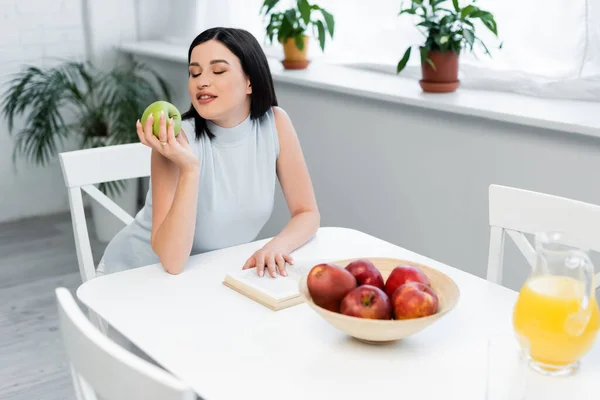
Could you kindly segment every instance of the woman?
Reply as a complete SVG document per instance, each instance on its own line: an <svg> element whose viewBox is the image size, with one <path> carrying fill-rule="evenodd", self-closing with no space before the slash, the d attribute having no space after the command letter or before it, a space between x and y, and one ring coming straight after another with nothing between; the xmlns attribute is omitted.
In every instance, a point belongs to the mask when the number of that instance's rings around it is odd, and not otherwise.
<svg viewBox="0 0 600 400"><path fill-rule="evenodd" d="M260 277L267 270L271 276L286 275L286 263L293 263L290 253L313 237L320 224L320 218L310 178L295 130L287 114L278 107L270 70L265 55L254 37L244 30L229 28L215 28L204 31L194 39L188 51L189 77L187 86L192 105L182 116L182 133L174 137L173 123L161 116L159 138L152 134L152 118L143 127L138 119L136 126L141 143L152 148L150 189L144 207L136 216L134 222L117 234L107 247L99 271L100 275L160 262L168 273L179 275L190 255L253 241L269 218L273 209L275 184L278 177L292 218L279 234L248 258L242 269L255 268ZM186 133L193 133L194 140L190 141Z"/></svg>

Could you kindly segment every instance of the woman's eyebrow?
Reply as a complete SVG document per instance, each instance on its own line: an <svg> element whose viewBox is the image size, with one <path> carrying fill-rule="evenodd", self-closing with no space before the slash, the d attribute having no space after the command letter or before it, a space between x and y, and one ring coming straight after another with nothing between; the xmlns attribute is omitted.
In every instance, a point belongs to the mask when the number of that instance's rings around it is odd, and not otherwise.
<svg viewBox="0 0 600 400"><path fill-rule="evenodd" d="M219 63L224 63L228 65L230 64L225 60L223 59L214 59L216 60L211 60L210 63L212 65ZM188 65L191 66L195 66L200 67L200 64L196 62L192 62Z"/></svg>

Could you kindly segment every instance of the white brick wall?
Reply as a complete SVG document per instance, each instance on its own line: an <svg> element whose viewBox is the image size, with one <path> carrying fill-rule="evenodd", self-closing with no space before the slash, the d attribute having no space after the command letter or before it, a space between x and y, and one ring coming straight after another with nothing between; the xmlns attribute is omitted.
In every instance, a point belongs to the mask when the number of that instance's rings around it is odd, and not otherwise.
<svg viewBox="0 0 600 400"><path fill-rule="evenodd" d="M17 72L24 62L40 66L50 65L58 58L72 57L81 58L85 55L85 39L82 18L82 0L0 0L0 91L5 92L5 84L10 74ZM56 161L46 168L36 167L21 161L17 164L17 173L14 172L12 157L13 140L9 136L6 121L0 116L0 222L33 215L44 214L68 209L68 203L59 165ZM15 129L19 129L24 125L18 120Z"/></svg>
<svg viewBox="0 0 600 400"><path fill-rule="evenodd" d="M172 35L173 31L167 20L166 2L157 0L0 0L0 93L5 91L4 85L11 74L15 73L25 64L49 66L64 58L84 58L87 54L100 67L111 67L117 56L116 46L123 42L135 40L137 35L142 39L162 37ZM20 160L17 165L18 169L15 175L12 160L13 139L9 137L6 122L0 114L0 223L25 217L68 210L68 201L60 167L57 161L45 168L38 167ZM177 0L178 10L185 13L188 8L183 5L191 0ZM23 126L20 120L16 122L17 130ZM74 148L74 143L70 143L68 148ZM87 6L85 14L81 7Z"/></svg>

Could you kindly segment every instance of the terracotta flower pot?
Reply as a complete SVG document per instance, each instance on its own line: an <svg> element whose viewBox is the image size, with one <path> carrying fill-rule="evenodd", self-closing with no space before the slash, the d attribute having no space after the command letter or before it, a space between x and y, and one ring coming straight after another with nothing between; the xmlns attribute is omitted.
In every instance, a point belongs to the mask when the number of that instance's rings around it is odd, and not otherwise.
<svg viewBox="0 0 600 400"><path fill-rule="evenodd" d="M419 82L424 92L440 93L453 92L458 88L460 83L458 77L459 55L452 51L440 52L442 51L430 51L428 55L436 67L435 69L428 63L423 61L421 65L422 73L422 80Z"/></svg>
<svg viewBox="0 0 600 400"><path fill-rule="evenodd" d="M308 44L309 46L308 36L304 36L304 46L303 50L299 50L296 45L294 38L290 38L286 40L283 44L284 48L284 59L282 63L285 69L303 69L307 68L310 62L307 58Z"/></svg>

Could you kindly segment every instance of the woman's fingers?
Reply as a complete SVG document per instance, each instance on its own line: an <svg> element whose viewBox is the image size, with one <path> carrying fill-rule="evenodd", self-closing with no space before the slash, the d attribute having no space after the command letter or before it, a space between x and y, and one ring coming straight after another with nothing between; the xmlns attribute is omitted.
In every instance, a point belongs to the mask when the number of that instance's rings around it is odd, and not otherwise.
<svg viewBox="0 0 600 400"><path fill-rule="evenodd" d="M153 130L154 115L150 114L145 124L144 129L144 135L147 146L148 145L163 155L165 155L166 145L167 147L166 136L166 119L164 116L159 122L159 138L154 135ZM161 133L163 136L164 140L160 138Z"/></svg>
<svg viewBox="0 0 600 400"><path fill-rule="evenodd" d="M254 267L256 262L256 261L254 257L255 256L251 256L246 262L242 268L242 270L243 270Z"/></svg>
<svg viewBox="0 0 600 400"><path fill-rule="evenodd" d="M152 132L153 128L154 116L151 114L147 119L143 127L144 134L146 141L146 143L151 144L152 142L150 137L154 136Z"/></svg>
<svg viewBox="0 0 600 400"><path fill-rule="evenodd" d="M282 276L287 276L286 265L286 261L291 261L291 257L286 254L270 253L261 251L257 251L253 256L248 259L242 268L243 270L256 267L258 275L262 277L264 275L265 269L268 270L269 275L275 278L278 273Z"/></svg>
<svg viewBox="0 0 600 400"><path fill-rule="evenodd" d="M167 134L167 142L171 145L178 145L177 139L175 138L174 133L174 123L173 118L168 119Z"/></svg>
<svg viewBox="0 0 600 400"><path fill-rule="evenodd" d="M162 145L167 142L168 142L167 133L166 120L166 116L163 111L161 111L160 116L158 133L158 137L161 144Z"/></svg>
<svg viewBox="0 0 600 400"><path fill-rule="evenodd" d="M143 131L141 122L138 119L136 122L136 131L139 139L141 143L145 144L143 145L148 145L146 141L145 136Z"/></svg>
<svg viewBox="0 0 600 400"><path fill-rule="evenodd" d="M257 270L257 274L262 277L264 274L265 262L265 258L263 253L262 252L258 252L255 256L255 261L256 261L255 265Z"/></svg>
<svg viewBox="0 0 600 400"><path fill-rule="evenodd" d="M270 274L273 278L275 278L277 274L277 270L275 260L273 255L271 254L266 257L266 262L268 270Z"/></svg>
<svg viewBox="0 0 600 400"><path fill-rule="evenodd" d="M154 149L160 151L162 150L157 138L153 133L153 127L154 117L151 113L143 127L144 131L145 143Z"/></svg>
<svg viewBox="0 0 600 400"><path fill-rule="evenodd" d="M288 264L293 265L294 262L293 257L287 254L283 254L283 257Z"/></svg>
<svg viewBox="0 0 600 400"><path fill-rule="evenodd" d="M286 270L285 261L282 255L278 254L277 254L275 258L276 263L278 267L279 274L282 276L286 276L287 274Z"/></svg>

